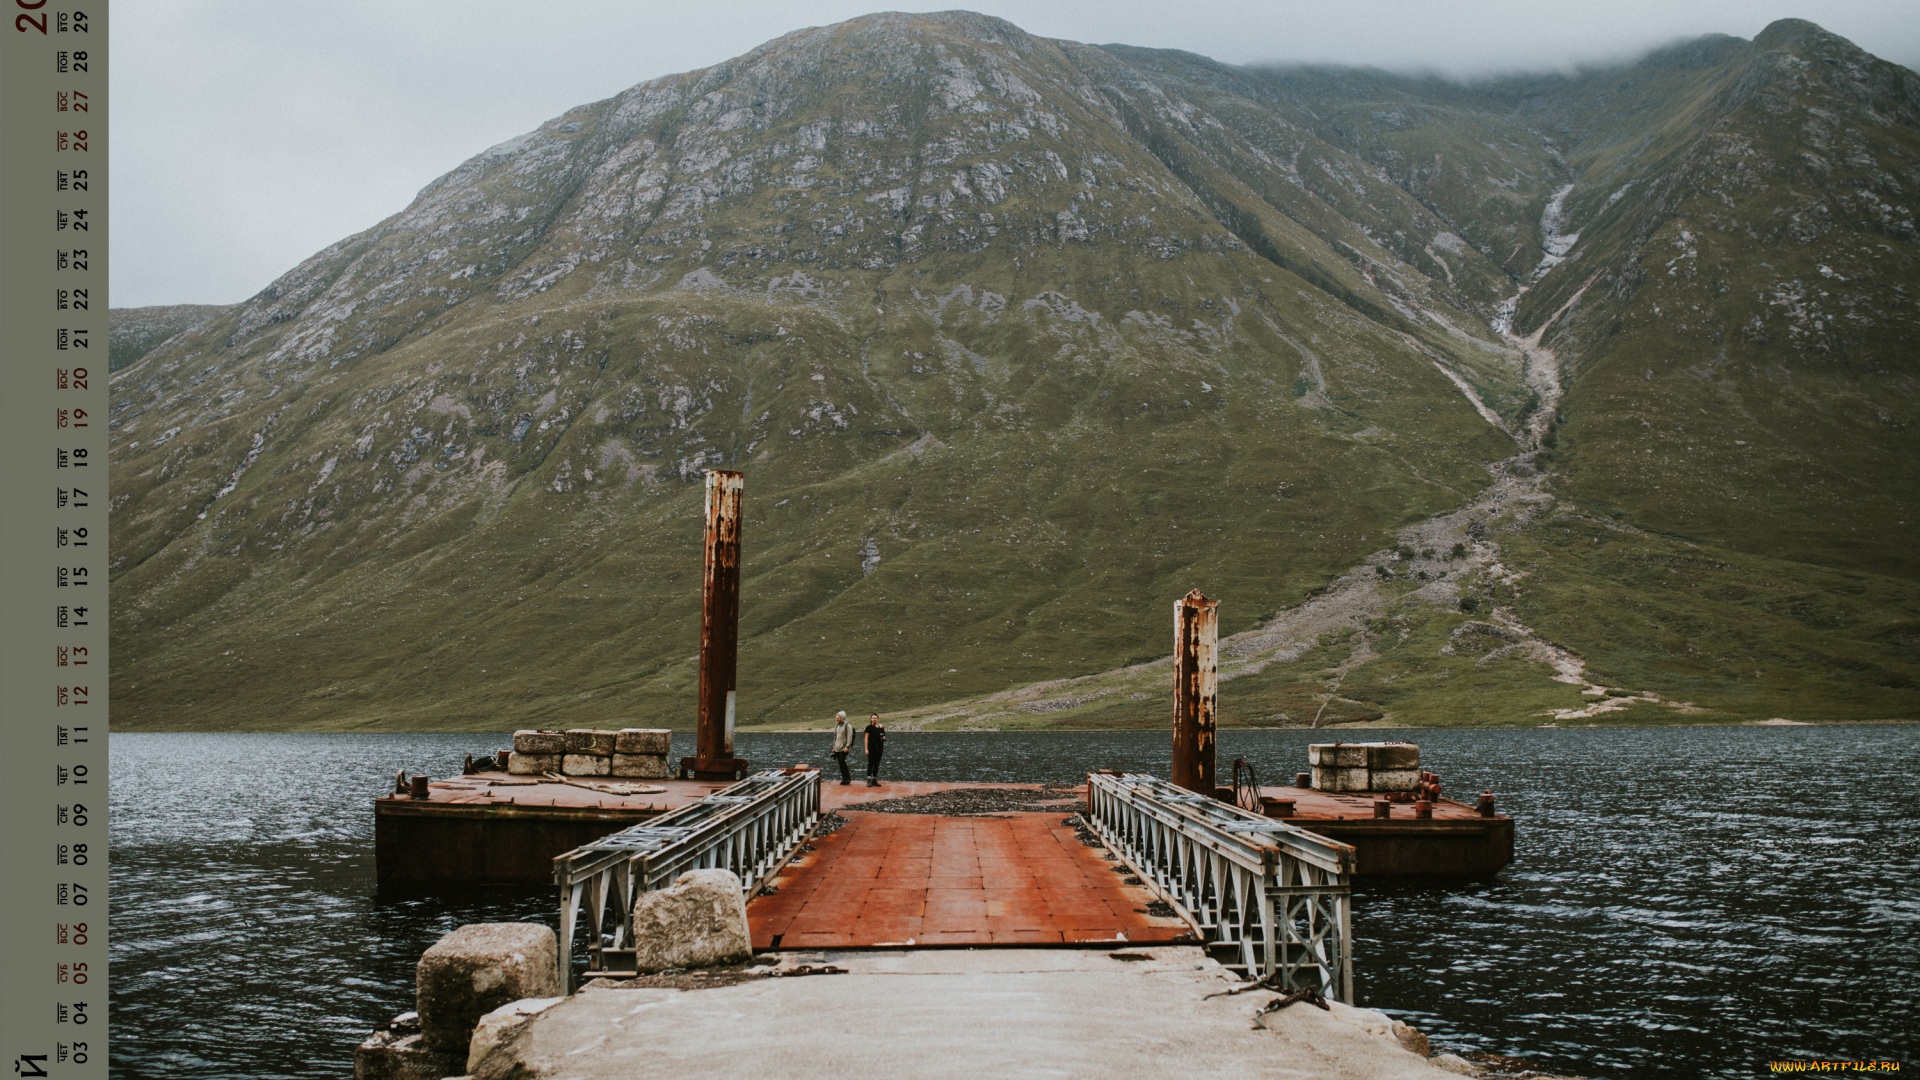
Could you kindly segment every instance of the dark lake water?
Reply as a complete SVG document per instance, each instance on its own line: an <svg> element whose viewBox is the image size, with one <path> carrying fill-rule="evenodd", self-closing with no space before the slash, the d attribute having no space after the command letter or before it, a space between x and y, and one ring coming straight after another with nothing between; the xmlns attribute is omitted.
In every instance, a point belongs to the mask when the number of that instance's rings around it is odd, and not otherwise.
<svg viewBox="0 0 1920 1080"><path fill-rule="evenodd" d="M1920 805L1914 785L1920 726L1405 731L1455 796L1491 787L1517 822L1517 859L1496 878L1474 884L1361 886L1355 895L1356 977L1360 1002L1414 1023L1445 1049L1494 1051L1592 1078L1752 1077L1778 1058L1897 1059L1920 1068ZM552 889L470 888L443 896L375 894L371 803L398 771L455 774L461 755L507 745L503 735L116 735L111 738L112 1076L130 1078L350 1077L352 1047L376 1025L411 1006L413 964L438 937L469 921L558 920ZM1169 735L1146 733L896 734L890 739L887 772L902 780L1073 781L1097 766L1167 774ZM1328 733L1223 731L1220 760L1246 756L1274 783L1305 767L1305 744ZM821 761L825 735L747 735L738 738L741 755L758 762ZM691 753L691 736L680 735L674 753Z"/></svg>

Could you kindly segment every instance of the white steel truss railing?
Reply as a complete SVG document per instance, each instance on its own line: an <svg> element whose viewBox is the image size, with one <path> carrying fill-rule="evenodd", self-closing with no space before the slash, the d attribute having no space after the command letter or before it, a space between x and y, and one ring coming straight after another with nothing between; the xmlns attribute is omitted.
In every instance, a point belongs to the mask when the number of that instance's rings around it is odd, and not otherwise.
<svg viewBox="0 0 1920 1080"><path fill-rule="evenodd" d="M1149 776L1134 774L1090 774L1088 825L1128 866L1201 931L1210 945L1234 949L1238 966L1261 977L1276 975L1289 990L1313 989L1332 999L1352 1002L1351 880L1355 866L1354 848Z"/></svg>
<svg viewBox="0 0 1920 1080"><path fill-rule="evenodd" d="M624 829L555 858L555 880L560 890L559 963L566 992L573 992L573 941L583 907L587 918L587 975L607 974L617 970L608 962L632 957L632 910L638 894L669 886L680 874L693 869L722 868L737 874L748 897L773 875L810 835L820 815L819 771L767 770L647 822Z"/></svg>

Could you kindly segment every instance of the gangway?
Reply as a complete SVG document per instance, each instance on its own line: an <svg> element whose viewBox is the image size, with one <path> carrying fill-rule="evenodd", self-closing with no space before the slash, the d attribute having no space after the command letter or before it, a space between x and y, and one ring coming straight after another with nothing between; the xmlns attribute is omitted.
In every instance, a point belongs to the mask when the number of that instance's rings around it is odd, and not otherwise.
<svg viewBox="0 0 1920 1080"><path fill-rule="evenodd" d="M626 828L554 858L554 879L560 890L559 962L565 992L573 993L574 936L583 907L587 916L587 976L621 974L620 959L632 967L632 912L637 895L670 886L679 875L693 869L718 868L735 872L749 897L795 853L815 827L820 815L820 773L814 769L788 770L765 770L652 820Z"/></svg>
<svg viewBox="0 0 1920 1080"><path fill-rule="evenodd" d="M1276 976L1288 990L1314 989L1330 999L1352 1003L1351 880L1356 866L1355 848L1144 774L1095 773L1089 776L1087 822L1096 835L1214 945L1233 953L1233 965L1260 977Z"/></svg>

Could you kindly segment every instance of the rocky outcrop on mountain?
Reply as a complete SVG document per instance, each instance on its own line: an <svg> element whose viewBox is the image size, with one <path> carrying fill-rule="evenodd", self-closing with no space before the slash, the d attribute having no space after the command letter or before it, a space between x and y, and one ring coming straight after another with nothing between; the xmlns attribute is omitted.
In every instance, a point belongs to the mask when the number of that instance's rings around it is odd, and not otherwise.
<svg viewBox="0 0 1920 1080"><path fill-rule="evenodd" d="M790 723L840 707L896 709L1125 665L1164 649L1165 601L1196 584L1221 597L1228 631L1249 630L1340 576L1417 520L1471 503L1516 452L1560 471L1601 516L1664 512L1624 496L1642 462L1608 440L1655 398L1606 399L1645 310L1666 333L1696 326L1646 264L1718 222L1686 201L1745 117L1827 142L1844 168L1886 177L1819 196L1853 221L1879 205L1891 276L1871 293L1878 326L1902 328L1913 238L1900 234L1914 76L1854 53L1803 87L1798 56L1835 40L1778 25L1753 43L1719 38L1609 74L1461 87L1369 73L1241 70L1186 54L1038 39L985 15L878 15L783 36L727 64L644 83L486 151L426 187L404 211L311 257L260 294L168 339L114 380L115 724L120 727L449 727L688 723L697 637L701 470L724 465L747 472L742 723ZM1796 351L1816 339L1788 329L1866 302L1783 300L1773 284L1710 295ZM1871 339L1880 405L1897 431L1912 402L1910 365ZM1794 145L1751 142L1755 169L1810 169ZM1882 502L1912 506L1911 456L1883 467ZM1800 353L1754 384L1807 379ZM1792 436L1769 445L1767 463L1815 451ZM1680 466L1696 507L1709 476ZM1773 214L1770 237L1813 228ZM1826 281L1859 268L1825 253ZM1556 354L1578 375L1563 398Z"/></svg>

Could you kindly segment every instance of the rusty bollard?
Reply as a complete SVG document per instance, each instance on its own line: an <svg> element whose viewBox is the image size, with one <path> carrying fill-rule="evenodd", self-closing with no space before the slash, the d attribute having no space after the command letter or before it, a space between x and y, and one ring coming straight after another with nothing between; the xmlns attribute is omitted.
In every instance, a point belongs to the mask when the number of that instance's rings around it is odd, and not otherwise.
<svg viewBox="0 0 1920 1080"><path fill-rule="evenodd" d="M1307 772L1303 772L1295 774L1293 786L1300 788L1310 788L1312 780L1311 773Z"/></svg>
<svg viewBox="0 0 1920 1080"><path fill-rule="evenodd" d="M1432 819L1433 804L1431 801L1422 799L1415 802L1415 817L1418 819Z"/></svg>
<svg viewBox="0 0 1920 1080"><path fill-rule="evenodd" d="M468 754L464 756L463 767L463 775L470 775L474 773L474 758L472 754Z"/></svg>
<svg viewBox="0 0 1920 1080"><path fill-rule="evenodd" d="M411 777L410 788L411 799L424 800L429 798L429 788L430 778L426 775L415 775Z"/></svg>
<svg viewBox="0 0 1920 1080"><path fill-rule="evenodd" d="M1270 818L1288 818L1293 815L1295 808L1295 800L1282 798L1268 797L1262 797L1261 802L1264 815Z"/></svg>
<svg viewBox="0 0 1920 1080"><path fill-rule="evenodd" d="M1391 803L1385 799L1376 799L1373 803L1374 817L1383 819L1391 817Z"/></svg>
<svg viewBox="0 0 1920 1080"><path fill-rule="evenodd" d="M1479 797L1477 809L1479 816L1490 817L1494 816L1494 794L1490 789L1483 791Z"/></svg>
<svg viewBox="0 0 1920 1080"><path fill-rule="evenodd" d="M510 755L510 751L506 750L498 750L493 755L497 771L506 771L508 767Z"/></svg>

